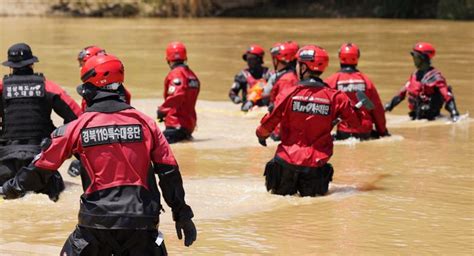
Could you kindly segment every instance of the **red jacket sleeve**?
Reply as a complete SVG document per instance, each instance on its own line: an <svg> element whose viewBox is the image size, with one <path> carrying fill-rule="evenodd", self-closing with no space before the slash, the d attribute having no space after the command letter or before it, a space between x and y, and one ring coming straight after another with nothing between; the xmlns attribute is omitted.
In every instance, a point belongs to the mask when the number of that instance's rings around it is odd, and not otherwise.
<svg viewBox="0 0 474 256"><path fill-rule="evenodd" d="M398 94L398 95L400 99L401 100L405 99L407 92L407 90L410 84L411 76L408 81L405 84L400 90Z"/></svg>
<svg viewBox="0 0 474 256"><path fill-rule="evenodd" d="M355 111L350 99L345 93L339 91L335 94L334 98L336 113L336 117L340 117L343 121L347 122L350 127L357 127L361 126L361 115L364 115L362 111Z"/></svg>
<svg viewBox="0 0 474 256"><path fill-rule="evenodd" d="M283 114L289 101L290 101L293 96L294 88L293 91L287 95L282 102L276 105L274 110L270 113L267 113L261 120L260 124L256 130L256 133L257 137L262 138L267 138L281 121L282 117L283 119Z"/></svg>
<svg viewBox="0 0 474 256"><path fill-rule="evenodd" d="M73 147L76 143L73 132L76 126L76 121L72 122L57 128L51 135L51 144L47 147L43 149L41 153L37 156L33 162L34 166L41 169L53 171L59 169L59 168L65 160L71 157L73 153Z"/></svg>
<svg viewBox="0 0 474 256"><path fill-rule="evenodd" d="M154 121L152 120L147 124L150 127L153 138L153 146L151 154L151 158L155 171L158 175L160 180L159 185L161 189L162 195L166 202L172 209L173 221L182 221L190 219L194 216L191 207L186 204L185 199L185 192L183 186L183 182L179 168L174 156L168 143Z"/></svg>
<svg viewBox="0 0 474 256"><path fill-rule="evenodd" d="M364 79L368 85L367 89L367 95L374 105L374 109L370 111L371 116L374 121L378 134L381 135L385 134L387 130L386 125L385 110L375 86L372 81L367 78L369 77L364 76Z"/></svg>
<svg viewBox="0 0 474 256"><path fill-rule="evenodd" d="M151 153L151 159L154 163L168 165L177 166L177 162L168 143L166 139L161 132L154 121L148 123L153 137L153 147Z"/></svg>
<svg viewBox="0 0 474 256"><path fill-rule="evenodd" d="M445 102L448 102L453 98L452 94L449 90L449 88L444 77L440 77L443 79L439 79L436 83L436 86L439 90L443 97Z"/></svg>
<svg viewBox="0 0 474 256"><path fill-rule="evenodd" d="M68 123L78 118L82 113L81 107L68 95L60 86L50 81L46 80L45 86L47 93L52 94L52 106L55 112L64 119L64 123Z"/></svg>
<svg viewBox="0 0 474 256"><path fill-rule="evenodd" d="M165 79L165 100L163 104L159 107L159 111L165 114L165 115L172 109L178 108L183 102L185 98L185 91L187 87L187 79L179 73L173 74ZM179 85L178 83L179 80Z"/></svg>

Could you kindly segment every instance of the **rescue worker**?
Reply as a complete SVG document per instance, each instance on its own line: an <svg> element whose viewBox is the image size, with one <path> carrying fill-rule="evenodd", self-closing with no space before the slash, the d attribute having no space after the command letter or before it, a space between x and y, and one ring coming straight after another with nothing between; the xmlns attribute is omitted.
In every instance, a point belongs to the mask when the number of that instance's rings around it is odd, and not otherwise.
<svg viewBox="0 0 474 256"><path fill-rule="evenodd" d="M356 111L347 95L339 91L330 88L319 78L328 65L329 59L327 53L323 48L313 45L309 45L299 49L297 56L300 81L296 87L283 99L281 103L276 105L274 110L262 118L261 123L256 132L260 144L266 147L266 140L277 125L281 123L281 142L278 146L274 158L268 162L265 168L266 186L267 190L274 194L283 195L292 195L298 192L302 196L312 196L327 194L329 182L332 181L333 169L328 162L333 152L333 140L330 134L335 121L339 118L345 121L350 125L355 127L360 126L360 116L363 112Z"/></svg>
<svg viewBox="0 0 474 256"><path fill-rule="evenodd" d="M270 103L268 109L271 113L274 107L274 106L279 104L294 87L297 86L298 80L294 63L299 46L294 42L285 42L283 43L276 43L270 50L272 56L272 60L275 71L274 77L272 80L270 94ZM280 141L280 130L278 125L270 136L275 141Z"/></svg>
<svg viewBox="0 0 474 256"><path fill-rule="evenodd" d="M272 72L267 67L263 66L264 61L264 51L262 47L253 43L242 56L243 60L247 62L248 68L242 70L234 77L234 81L229 92L229 99L236 104L242 103L241 110L246 112L254 106L264 106L268 105L269 97L263 97L263 90ZM238 96L240 92L241 96Z"/></svg>
<svg viewBox="0 0 474 256"><path fill-rule="evenodd" d="M347 123L343 121L338 124L335 140L343 140L352 137L363 140L374 139L389 135L386 125L384 109L378 93L374 84L366 75L357 69L358 61L360 57L360 51L357 45L352 43L345 43L339 49L340 70L326 79L325 80L329 87L346 93L355 105L358 101L356 94L359 91L364 92L374 105L374 110L369 110L365 108L361 109L365 114L360 127L350 127Z"/></svg>
<svg viewBox="0 0 474 256"><path fill-rule="evenodd" d="M117 91L107 89L108 85L124 82L124 69L120 60L110 55L101 55L93 57L87 61L81 70L81 79L84 84L78 87L78 91L88 102L86 112L76 120L55 130L44 144L41 152L30 165L21 169L15 177L3 185L3 192L6 199L14 199L26 191L40 189L44 186L44 181L68 158L73 154L80 157L87 171L81 173L84 192L81 196L78 224L63 246L61 255L109 256L114 255L166 255L166 249L157 228L161 206L160 195L155 178L156 173L159 177L159 184L165 200L172 210L172 215L175 222L178 238L181 239L184 230L185 245L189 246L196 240L196 230L192 220L193 214L192 210L185 202L185 194L178 165L168 144L153 119L140 112L121 100Z"/></svg>
<svg viewBox="0 0 474 256"><path fill-rule="evenodd" d="M77 58L80 69L87 60L94 56L99 55L103 55L107 54L105 50L98 46L92 45L86 47L80 51ZM130 105L131 99L131 95L129 91L125 88L123 84L117 84L117 88L108 88L112 90L116 90L119 94L121 99ZM83 168L79 160L77 159L72 160L67 172L72 177L78 176ZM82 111L85 111L87 104L85 99L82 99L81 105Z"/></svg>
<svg viewBox="0 0 474 256"><path fill-rule="evenodd" d="M81 113L80 107L60 86L45 78L43 74L34 72L33 64L39 61L37 57L33 55L30 46L24 43L19 43L11 46L8 50L8 60L1 64L10 68L10 74L5 76L0 83L0 92L2 96L0 107L2 119L2 132L0 140L0 184L13 177L21 167L28 165L41 150L40 145L42 140L48 137L55 128L51 116L52 110L64 119L64 123L68 123L76 119ZM60 175L56 172L51 179L51 186L56 186L56 190L61 190L63 185ZM50 196L56 198L58 191L51 191Z"/></svg>
<svg viewBox="0 0 474 256"><path fill-rule="evenodd" d="M79 53L77 59L80 69L84 65L86 61L92 57L100 54L104 54L106 53L105 49L102 48L98 46L93 45L83 48Z"/></svg>
<svg viewBox="0 0 474 256"><path fill-rule="evenodd" d="M169 143L175 143L180 141L192 139L192 134L196 126L197 118L195 107L200 90L200 81L193 71L186 65L187 57L186 46L180 42L170 42L166 49L166 59L171 70L166 77L164 81L164 101L157 111L157 117L160 122L164 121L166 128L163 134Z"/></svg>
<svg viewBox="0 0 474 256"><path fill-rule="evenodd" d="M106 49L104 49L98 46L92 45L86 47L79 52L77 60L78 60L79 66L81 68L87 60L94 56L99 55L107 54L105 50ZM129 91L122 85L116 89L119 93L121 97L127 104L131 104L131 95ZM81 106L84 111L86 107L86 102L83 98Z"/></svg>
<svg viewBox="0 0 474 256"><path fill-rule="evenodd" d="M420 42L415 44L411 52L415 66L417 70L411 74L408 81L400 91L390 102L385 105L385 110L390 111L402 101L408 95L409 116L412 120L419 119L424 119L433 120L440 115L440 110L445 102L445 108L449 113L453 121L459 120L459 114L452 91L440 71L433 67L431 61L435 55L435 49L432 44L424 42Z"/></svg>

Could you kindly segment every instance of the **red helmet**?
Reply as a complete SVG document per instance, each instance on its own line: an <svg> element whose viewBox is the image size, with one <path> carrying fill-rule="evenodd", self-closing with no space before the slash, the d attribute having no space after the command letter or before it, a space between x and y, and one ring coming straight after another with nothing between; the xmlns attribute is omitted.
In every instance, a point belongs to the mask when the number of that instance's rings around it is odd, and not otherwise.
<svg viewBox="0 0 474 256"><path fill-rule="evenodd" d="M297 59L298 63L303 64L304 64L312 71L317 71L324 72L329 62L329 57L325 49L315 45L310 45L300 48L297 54Z"/></svg>
<svg viewBox="0 0 474 256"><path fill-rule="evenodd" d="M81 50L78 55L78 58L77 58L81 66L90 58L99 54L104 54L106 53L105 49L101 48L97 46L88 46Z"/></svg>
<svg viewBox="0 0 474 256"><path fill-rule="evenodd" d="M356 65L358 64L358 60L360 56L360 51L357 45L352 43L347 43L342 45L339 51L339 55L340 63L343 64L352 65Z"/></svg>
<svg viewBox="0 0 474 256"><path fill-rule="evenodd" d="M275 59L288 63L292 61L296 58L296 54L298 51L299 47L297 43L296 42L288 41L290 42L281 43L277 43L270 49L272 57Z"/></svg>
<svg viewBox="0 0 474 256"><path fill-rule="evenodd" d="M169 43L166 49L166 60L169 61L186 61L187 59L187 53L185 45L181 42L175 41L177 42L173 42Z"/></svg>
<svg viewBox="0 0 474 256"><path fill-rule="evenodd" d="M435 52L436 52L434 47L432 44L424 42L419 42L417 43L416 43L412 50L412 54L413 52L417 52L427 56L430 60L431 59L435 56Z"/></svg>
<svg viewBox="0 0 474 256"><path fill-rule="evenodd" d="M84 65L81 70L81 80L85 83L90 83L97 87L103 87L110 84L115 83L122 83L124 80L124 67L121 61L117 57L110 55L105 54L101 55L94 56L87 61Z"/></svg>
<svg viewBox="0 0 474 256"><path fill-rule="evenodd" d="M251 54L255 55L259 57L263 60L264 56L264 50L261 46L256 44L251 44L247 50L246 50L242 56L242 57L246 62L247 58L247 54Z"/></svg>

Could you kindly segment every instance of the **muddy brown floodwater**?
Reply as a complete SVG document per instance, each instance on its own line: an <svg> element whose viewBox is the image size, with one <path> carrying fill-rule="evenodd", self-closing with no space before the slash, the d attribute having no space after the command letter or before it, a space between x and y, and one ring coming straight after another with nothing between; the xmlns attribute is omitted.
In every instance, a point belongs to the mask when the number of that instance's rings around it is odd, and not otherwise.
<svg viewBox="0 0 474 256"><path fill-rule="evenodd" d="M472 22L430 21L420 20L332 19L86 19L52 18L0 18L0 60L5 59L8 46L17 42L28 42L40 60L35 69L63 86L78 101L74 88L79 82L79 70L75 59L80 49L91 44L100 45L123 60L126 70L126 84L133 95L132 104L153 117L157 103L162 101L162 82L168 70L164 58L164 48L170 40L183 40L188 47L189 63L201 79L202 89L198 106L198 127L194 141L171 146L181 166L189 204L194 208L199 240L188 249L177 239L168 207L161 225L170 255L272 254L283 255L370 255L419 254L472 255L474 251L474 203L473 154L474 142L471 118L466 113L474 113L473 88L474 26ZM265 191L262 176L264 164L272 157L276 144L270 142L268 148L259 147L253 132L265 110L258 110L245 115L239 112L239 107L227 101L227 92L235 73L245 65L240 56L249 43L260 43L267 49L275 42L290 39L303 44L314 43L326 48L330 54L330 66L324 77L338 69L337 49L343 42L352 41L361 47L360 69L373 79L384 102L388 101L401 87L414 69L409 51L416 41L431 41L438 50L433 64L441 70L454 89L459 109L464 115L460 123L452 124L445 118L430 122L408 121L406 101L386 117L393 137L371 142L348 141L336 144L332 163L335 169L335 176L328 196L315 198L283 197L270 195ZM10 201L0 200L0 255L57 255L63 243L76 224L81 191L80 180L66 175L67 161L60 170L67 182L65 191L57 203L50 202L46 196L30 194L20 200ZM267 54L265 61L269 66L271 61ZM9 71L1 68L3 75Z"/></svg>

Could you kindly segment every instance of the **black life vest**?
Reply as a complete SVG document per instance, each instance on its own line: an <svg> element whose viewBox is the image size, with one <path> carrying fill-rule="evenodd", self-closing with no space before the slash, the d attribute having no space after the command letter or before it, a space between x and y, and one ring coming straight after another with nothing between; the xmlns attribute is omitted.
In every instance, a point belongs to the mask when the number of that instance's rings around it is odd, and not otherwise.
<svg viewBox="0 0 474 256"><path fill-rule="evenodd" d="M45 87L45 78L40 74L35 74L31 75L8 75L3 78L3 87L2 100L3 110L2 139L6 140L27 139L40 139L51 136L49 135L55 128L51 119L52 105L47 99L47 95Z"/></svg>

